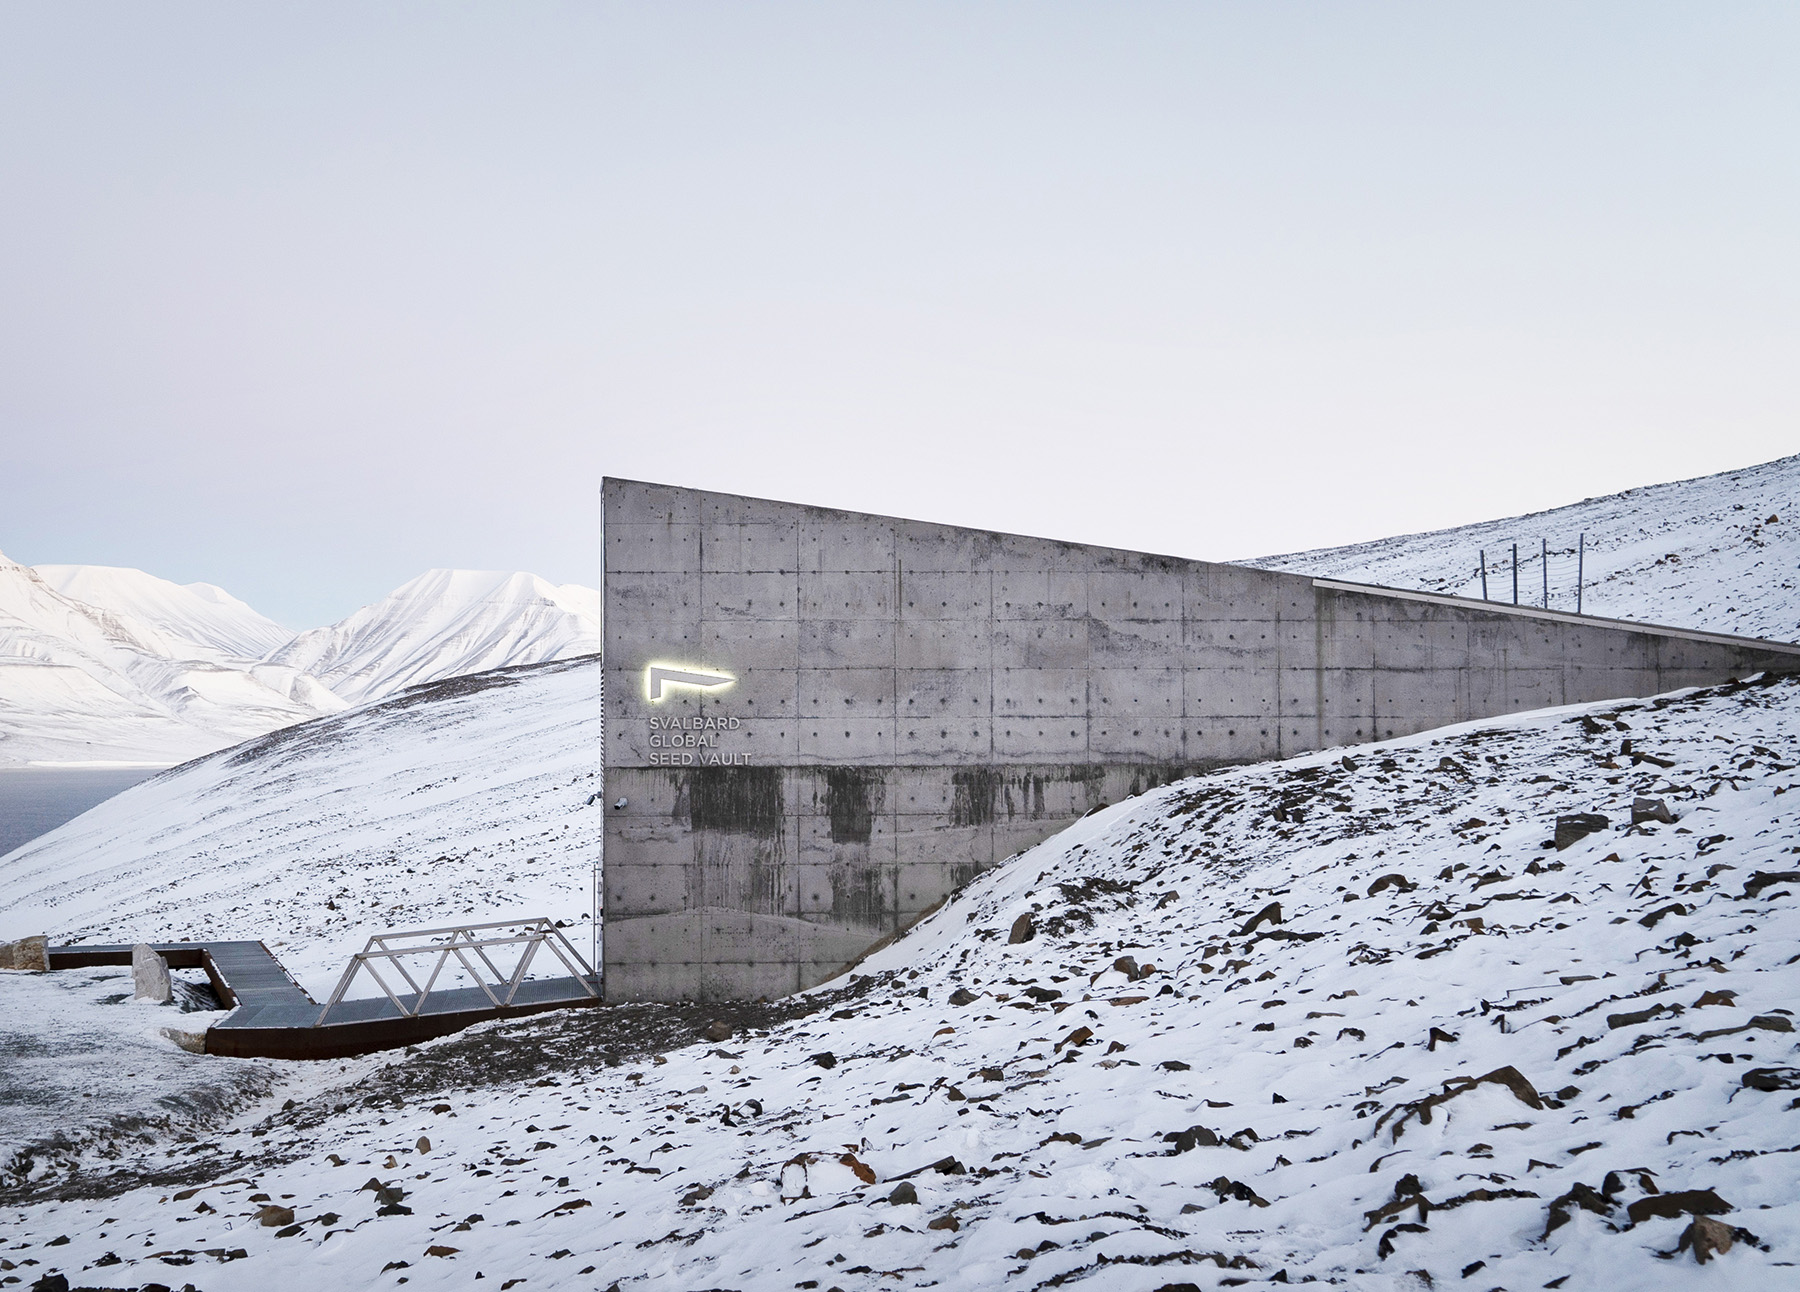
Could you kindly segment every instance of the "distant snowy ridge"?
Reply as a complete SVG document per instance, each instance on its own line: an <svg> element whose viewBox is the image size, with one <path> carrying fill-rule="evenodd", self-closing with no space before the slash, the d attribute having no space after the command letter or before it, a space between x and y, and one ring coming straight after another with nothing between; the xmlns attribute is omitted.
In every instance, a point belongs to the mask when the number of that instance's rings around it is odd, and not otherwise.
<svg viewBox="0 0 1800 1292"><path fill-rule="evenodd" d="M132 568L80 565L39 565L32 568L46 584L66 597L128 617L161 633L229 658L260 659L292 639L293 633L212 584L202 583L179 585Z"/></svg>
<svg viewBox="0 0 1800 1292"><path fill-rule="evenodd" d="M345 702L305 674L284 665L231 655L222 645L228 638L193 619L194 604L205 604L196 593L175 586L169 613L141 616L155 580L113 580L121 601L140 612L94 605L62 592L35 571L0 556L0 765L31 763L175 763L267 731L345 708ZM240 634L254 628L231 604L217 622ZM184 635L183 625L201 631L204 641Z"/></svg>
<svg viewBox="0 0 1800 1292"><path fill-rule="evenodd" d="M1574 610L1578 535L1586 532L1584 610L1587 614L1786 641L1800 640L1800 460L1800 454L1740 470L1628 490L1543 512L1341 547L1250 559L1249 566L1464 596L1482 596L1478 554L1485 548L1490 598L1511 603L1512 595L1511 544L1520 546L1519 600L1528 605L1541 605L1545 583L1539 540L1549 544L1550 607Z"/></svg>
<svg viewBox="0 0 1800 1292"><path fill-rule="evenodd" d="M568 658L599 651L599 593L576 585L555 586L531 574L434 570L332 626L295 636L212 584L179 585L134 569L49 564L34 570L0 556L0 767L32 763L169 765L426 682L525 663Z"/></svg>
<svg viewBox="0 0 1800 1292"><path fill-rule="evenodd" d="M599 652L599 592L576 585L555 586L532 574L438 569L418 576L381 600L331 626L302 633L267 656L271 662L293 666L315 677L352 704L375 699L425 681L485 671L492 668L570 658Z"/></svg>

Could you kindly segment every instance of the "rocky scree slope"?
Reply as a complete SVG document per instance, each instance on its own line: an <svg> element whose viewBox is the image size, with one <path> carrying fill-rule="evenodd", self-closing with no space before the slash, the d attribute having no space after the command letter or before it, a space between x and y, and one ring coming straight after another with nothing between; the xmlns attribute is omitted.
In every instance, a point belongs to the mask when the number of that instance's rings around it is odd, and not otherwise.
<svg viewBox="0 0 1800 1292"><path fill-rule="evenodd" d="M1578 534L1586 532L1584 610L1587 614L1785 641L1800 641L1800 515L1792 512L1800 492L1800 455L1736 471L1630 490L1539 513L1349 546L1246 561L1257 567L1468 597L1482 596L1477 554L1486 549L1491 598L1511 602L1511 543L1520 546L1520 600L1535 607L1544 601L1540 538L1549 544L1550 608L1574 611Z"/></svg>
<svg viewBox="0 0 1800 1292"><path fill-rule="evenodd" d="M732 1018L648 1061L594 1031L673 1014L648 1005L486 1025L196 1143L145 1148L116 1179L180 1170L203 1186L124 1188L102 1201L83 1201L83 1166L0 1209L42 1271L124 1285L172 1275L215 1289L309 1287L323 1279L465 1287L478 1273L502 1287L1189 1289L1314 1280L1352 1288L1767 1288L1792 1282L1800 1252L1800 1080L1795 1031L1800 889L1800 680L1760 680L1650 700L1526 715L1188 780L1105 810L983 876L845 983L809 995L819 1012L783 1021ZM453 1062L483 1044L510 1063Z"/></svg>

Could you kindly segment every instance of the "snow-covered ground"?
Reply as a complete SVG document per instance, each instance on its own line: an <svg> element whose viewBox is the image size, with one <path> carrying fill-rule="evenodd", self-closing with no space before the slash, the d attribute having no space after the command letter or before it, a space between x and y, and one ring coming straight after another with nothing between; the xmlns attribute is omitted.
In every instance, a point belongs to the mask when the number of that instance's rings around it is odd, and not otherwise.
<svg viewBox="0 0 1800 1292"><path fill-rule="evenodd" d="M1357 1289L1791 1287L1800 1258L1797 1035L1800 874L1800 678L1499 720L1192 779L1104 810L983 876L911 934L808 999L820 1009L799 1019L739 1011L729 1039L696 1040L706 1014L659 1007L577 1011L480 1029L364 1065L272 1065L283 1081L252 1114L92 1163L42 1162L0 1202L15 1274L121 1286L188 1280L215 1292L338 1285L526 1288L1102 1288L1124 1292L1315 1279ZM1604 813L1608 824L1559 851L1547 846L1561 815ZM1630 825L1637 797L1662 800L1676 820ZM1682 1238L1730 1246L1701 1267ZM140 1011L120 1005L119 1030L141 1029Z"/></svg>
<svg viewBox="0 0 1800 1292"><path fill-rule="evenodd" d="M601 842L600 753L597 739L601 670L588 659L525 666L425 684L378 703L267 735L152 777L0 859L0 939L48 932L55 941L119 942L245 938L265 940L302 984L320 998L371 933L394 927L547 915L575 924L570 938L587 955L592 870Z"/></svg>
<svg viewBox="0 0 1800 1292"><path fill-rule="evenodd" d="M57 565L25 567L0 556L0 765L171 765L295 723L387 696L419 683L513 665L572 658L599 651L599 593L573 585L555 587L530 574L432 570L337 624L295 636L209 583L181 586L129 568Z"/></svg>
<svg viewBox="0 0 1800 1292"><path fill-rule="evenodd" d="M1800 640L1800 467L1800 455L1744 469L1636 489L1534 514L1344 547L1248 560L1249 565L1396 587L1480 597L1479 553L1486 550L1491 598L1512 600L1511 544L1518 543L1520 601L1542 605L1545 567L1540 557L1540 539L1549 545L1550 607L1574 610L1578 535L1586 532L1584 611L1588 614L1788 641Z"/></svg>

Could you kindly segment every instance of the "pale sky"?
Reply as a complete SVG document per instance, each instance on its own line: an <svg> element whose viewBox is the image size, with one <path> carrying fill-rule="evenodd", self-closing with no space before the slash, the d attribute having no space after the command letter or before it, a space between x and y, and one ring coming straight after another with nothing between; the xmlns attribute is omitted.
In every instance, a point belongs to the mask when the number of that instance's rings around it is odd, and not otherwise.
<svg viewBox="0 0 1800 1292"><path fill-rule="evenodd" d="M23 561L131 565L180 581L214 581L295 629L333 620L432 565L531 570L557 582L596 582L598 480L609 474L1213 559L1251 556L1456 524L1778 457L1800 446L1800 5L1772 4L910 3L94 4L0 3L0 551Z"/></svg>

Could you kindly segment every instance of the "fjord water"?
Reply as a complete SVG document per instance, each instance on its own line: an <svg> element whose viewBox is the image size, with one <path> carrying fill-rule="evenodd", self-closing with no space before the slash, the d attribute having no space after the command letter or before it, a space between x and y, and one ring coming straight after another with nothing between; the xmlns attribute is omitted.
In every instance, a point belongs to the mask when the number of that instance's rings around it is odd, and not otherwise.
<svg viewBox="0 0 1800 1292"><path fill-rule="evenodd" d="M158 768L0 768L0 857L83 813L103 801L162 770Z"/></svg>

